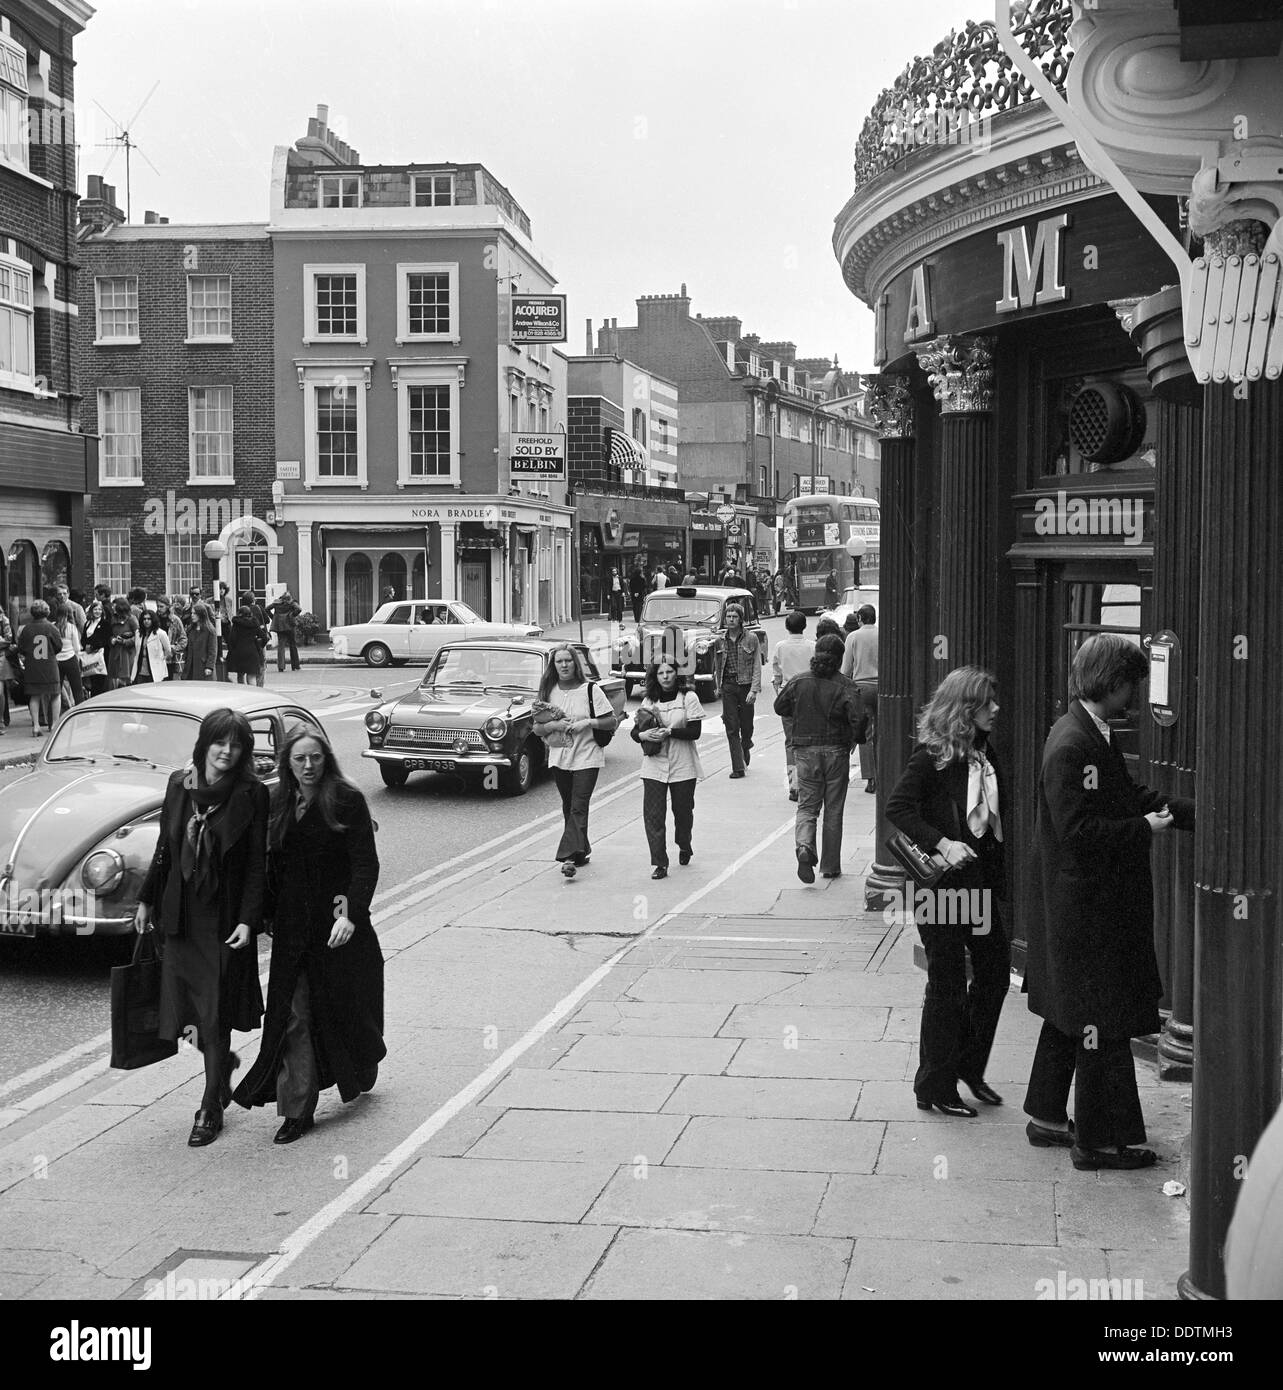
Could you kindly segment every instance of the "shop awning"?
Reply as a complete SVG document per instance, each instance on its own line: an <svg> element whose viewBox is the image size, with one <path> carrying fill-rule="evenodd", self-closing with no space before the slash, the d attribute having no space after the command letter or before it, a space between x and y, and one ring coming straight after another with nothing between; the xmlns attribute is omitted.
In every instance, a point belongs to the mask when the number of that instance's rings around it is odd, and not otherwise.
<svg viewBox="0 0 1283 1390"><path fill-rule="evenodd" d="M646 450L635 440L621 431L612 429L610 433L610 460L613 465L627 468L648 467L649 460Z"/></svg>

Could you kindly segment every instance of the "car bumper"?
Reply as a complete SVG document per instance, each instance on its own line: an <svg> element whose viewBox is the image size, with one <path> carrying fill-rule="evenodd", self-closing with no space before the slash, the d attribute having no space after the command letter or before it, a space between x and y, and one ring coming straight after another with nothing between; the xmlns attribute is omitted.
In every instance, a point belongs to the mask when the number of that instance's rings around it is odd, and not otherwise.
<svg viewBox="0 0 1283 1390"><path fill-rule="evenodd" d="M411 770L430 770L429 764L448 763L459 769L465 770L470 768L483 769L488 767L509 768L513 766L512 758L502 753L476 751L461 755L452 750L427 750L417 751L398 749L368 748L362 751L361 756L378 762L396 765L417 764L419 769L411 766Z"/></svg>
<svg viewBox="0 0 1283 1390"><path fill-rule="evenodd" d="M134 930L134 912L123 916L116 913L89 916L52 914L13 913L0 910L0 940L46 937L122 936Z"/></svg>

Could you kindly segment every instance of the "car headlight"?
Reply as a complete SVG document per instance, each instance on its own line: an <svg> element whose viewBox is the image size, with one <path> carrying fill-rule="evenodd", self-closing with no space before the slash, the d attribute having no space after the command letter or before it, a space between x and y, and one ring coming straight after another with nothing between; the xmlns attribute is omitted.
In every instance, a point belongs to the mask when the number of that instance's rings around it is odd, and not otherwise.
<svg viewBox="0 0 1283 1390"><path fill-rule="evenodd" d="M486 738L494 742L500 742L505 738L508 726L506 721L501 717L495 716L486 720L483 729Z"/></svg>
<svg viewBox="0 0 1283 1390"><path fill-rule="evenodd" d="M695 643L695 650L697 654L702 655L708 652L713 644L711 639L705 638L698 638Z"/></svg>
<svg viewBox="0 0 1283 1390"><path fill-rule="evenodd" d="M114 891L123 879L125 868L124 858L113 849L97 850L87 858L82 866L81 877L83 885L96 893L108 893Z"/></svg>
<svg viewBox="0 0 1283 1390"><path fill-rule="evenodd" d="M387 716L380 710L375 709L367 713L364 720L365 726L371 733L380 734L386 730L388 723Z"/></svg>

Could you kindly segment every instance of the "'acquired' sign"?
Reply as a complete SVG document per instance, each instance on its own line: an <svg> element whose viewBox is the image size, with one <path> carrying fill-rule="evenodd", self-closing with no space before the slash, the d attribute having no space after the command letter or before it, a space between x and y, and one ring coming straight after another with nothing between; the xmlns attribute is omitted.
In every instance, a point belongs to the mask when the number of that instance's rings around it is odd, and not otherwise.
<svg viewBox="0 0 1283 1390"><path fill-rule="evenodd" d="M511 325L510 342L515 343L566 343L566 295L532 295L512 294L511 299Z"/></svg>

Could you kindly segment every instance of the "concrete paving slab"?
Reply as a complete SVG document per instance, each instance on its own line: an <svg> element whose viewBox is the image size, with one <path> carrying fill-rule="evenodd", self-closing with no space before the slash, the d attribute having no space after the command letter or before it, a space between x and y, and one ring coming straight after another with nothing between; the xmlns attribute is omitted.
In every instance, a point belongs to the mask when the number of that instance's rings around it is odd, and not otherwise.
<svg viewBox="0 0 1283 1390"><path fill-rule="evenodd" d="M77 1106L42 1122L37 1116L33 1122L20 1122L18 1135L9 1130L0 1149L0 1192L6 1192L50 1166L59 1158L70 1153L127 1120L134 1112L128 1108L116 1106Z"/></svg>
<svg viewBox="0 0 1283 1390"><path fill-rule="evenodd" d="M593 1300L739 1300L798 1299L831 1300L839 1296L852 1244L848 1241L791 1236L656 1229L624 1229L609 1250L580 1297Z"/></svg>
<svg viewBox="0 0 1283 1390"><path fill-rule="evenodd" d="M615 1166L643 1161L649 1164L662 1163L688 1121L686 1116L602 1111L581 1112L519 1109L506 1111L467 1151L469 1158L502 1158L572 1162L601 1161Z"/></svg>
<svg viewBox="0 0 1283 1390"><path fill-rule="evenodd" d="M558 1069L549 1071L517 1067L478 1103L487 1107L559 1110L610 1110L659 1111L675 1089L676 1076L635 1073L591 1073Z"/></svg>
<svg viewBox="0 0 1283 1390"><path fill-rule="evenodd" d="M16 1300L25 1298L40 1285L45 1282L47 1275L41 1272L21 1272L11 1271L0 1268L0 1298L7 1300Z"/></svg>
<svg viewBox="0 0 1283 1390"><path fill-rule="evenodd" d="M1070 1169L1056 1186L1056 1204L1059 1241L1062 1246L1094 1245L1101 1248L1141 1252L1168 1250L1176 1263L1187 1254L1188 1232L1188 1207L1185 1199L1167 1197L1161 1188L1168 1179L1181 1177L1176 1159L1149 1169L1130 1172L1087 1172Z"/></svg>
<svg viewBox="0 0 1283 1390"><path fill-rule="evenodd" d="M401 1216L343 1276L341 1288L442 1295L537 1299L574 1299L614 1238L615 1227L429 1217Z"/></svg>
<svg viewBox="0 0 1283 1390"><path fill-rule="evenodd" d="M940 1116L945 1122L941 1127L910 1122L893 1122L886 1124L886 1135L877 1161L877 1172L931 1181L939 1178L990 1178L1003 1181L1054 1180L1063 1176L1070 1163L1067 1149L1035 1148L1028 1143L1022 1124L995 1123L989 1118L996 1112L990 1111L970 1122Z"/></svg>
<svg viewBox="0 0 1283 1390"><path fill-rule="evenodd" d="M585 1004L564 1027L564 1032L597 1035L707 1037L715 1036L728 1016L731 1007L723 1003L612 1002L595 1001Z"/></svg>
<svg viewBox="0 0 1283 1390"><path fill-rule="evenodd" d="M917 1006L920 1010L926 976L886 975L840 971L815 974L795 983L786 993L778 994L769 1002L790 1005L887 1006Z"/></svg>
<svg viewBox="0 0 1283 1390"><path fill-rule="evenodd" d="M70 1279L60 1275L51 1276L24 1296L28 1300L48 1301L53 1299L77 1302L116 1300L127 1291L132 1281L121 1278L111 1278L98 1273L77 1276Z"/></svg>
<svg viewBox="0 0 1283 1390"><path fill-rule="evenodd" d="M871 1006L866 1007L762 1005L737 1005L718 1031L718 1036L785 1040L791 1037L837 1041L880 1040L884 1038L890 1011L887 1007Z"/></svg>
<svg viewBox="0 0 1283 1390"><path fill-rule="evenodd" d="M856 1241L848 1275L841 1297L845 1300L1031 1300L1054 1297L1062 1275L1085 1279L1103 1279L1107 1273L1102 1253L1085 1250L1071 1254L1057 1248L1022 1245L1001 1245L939 1240L891 1240L862 1237ZM1066 1283L1062 1286L1069 1292L1075 1287Z"/></svg>
<svg viewBox="0 0 1283 1390"><path fill-rule="evenodd" d="M470 1106L461 1111L424 1145L422 1153L438 1156L460 1156L466 1151L500 1119L501 1115L493 1110L477 1106Z"/></svg>
<svg viewBox="0 0 1283 1390"><path fill-rule="evenodd" d="M829 1180L824 1174L655 1166L644 1169L621 1168L584 1218L584 1224L603 1223L613 1226L641 1226L803 1235L809 1233Z"/></svg>
<svg viewBox="0 0 1283 1390"><path fill-rule="evenodd" d="M310 1287L333 1284L390 1228L396 1218L391 1214L367 1211L354 1211L344 1215L290 1265L283 1277L291 1285Z"/></svg>
<svg viewBox="0 0 1283 1390"><path fill-rule="evenodd" d="M365 1208L376 1213L473 1218L504 1221L579 1222L613 1176L617 1167L608 1163L587 1163L489 1159L469 1156L464 1158L422 1157Z"/></svg>
<svg viewBox="0 0 1283 1390"><path fill-rule="evenodd" d="M1109 1278L1125 1281L1124 1290L1127 1297L1149 1301L1171 1301L1179 1298L1178 1281L1189 1265L1187 1240L1175 1248L1165 1241L1160 1247L1147 1249L1105 1249ZM1066 1252L1077 1262L1079 1255L1079 1247L1067 1247ZM1185 1203L1185 1211L1177 1217L1183 1220L1188 1231L1188 1209Z"/></svg>
<svg viewBox="0 0 1283 1390"><path fill-rule="evenodd" d="M839 1174L833 1177L814 1227L814 1234L933 1241L972 1241L997 1245L1017 1244L1050 1246L1057 1243L1053 1182L1013 1182L952 1178L935 1182L881 1175L869 1176Z"/></svg>
<svg viewBox="0 0 1283 1390"><path fill-rule="evenodd" d="M855 1116L859 1120L894 1120L951 1125L974 1124L976 1121L943 1116L939 1111L918 1111L910 1079L898 1081L869 1081L864 1084Z"/></svg>
<svg viewBox="0 0 1283 1390"><path fill-rule="evenodd" d="M897 1042L846 1042L799 1037L795 1042L784 1040L747 1039L727 1068L727 1075L745 1075L873 1080L903 1079L908 1059L909 1045Z"/></svg>
<svg viewBox="0 0 1283 1390"><path fill-rule="evenodd" d="M1019 1093L1018 1103L1022 1103L1032 1064L1036 1039L1028 1045L1016 1044L996 1045L992 1048L984 1079L1006 1097L1009 1093L1014 1098ZM918 1044L916 1040L912 1045L909 1063L911 1076L918 1064Z"/></svg>
<svg viewBox="0 0 1283 1390"><path fill-rule="evenodd" d="M791 1171L873 1173L885 1129L881 1123L718 1116L694 1116L665 1161L666 1166L753 1169Z"/></svg>
<svg viewBox="0 0 1283 1390"><path fill-rule="evenodd" d="M626 990L628 997L635 1001L710 1002L746 1003L763 1001L796 986L804 977L793 973L770 971L746 971L725 975L703 970L655 969L648 971Z"/></svg>
<svg viewBox="0 0 1283 1390"><path fill-rule="evenodd" d="M646 1036L624 1037L590 1036L580 1038L558 1062L559 1069L627 1073L721 1074L732 1060L741 1044L739 1040L694 1037Z"/></svg>
<svg viewBox="0 0 1283 1390"><path fill-rule="evenodd" d="M684 1078L662 1108L665 1113L692 1115L723 1115L749 1118L850 1119L857 1106L861 1083L849 1080L788 1080L775 1078L691 1076Z"/></svg>

